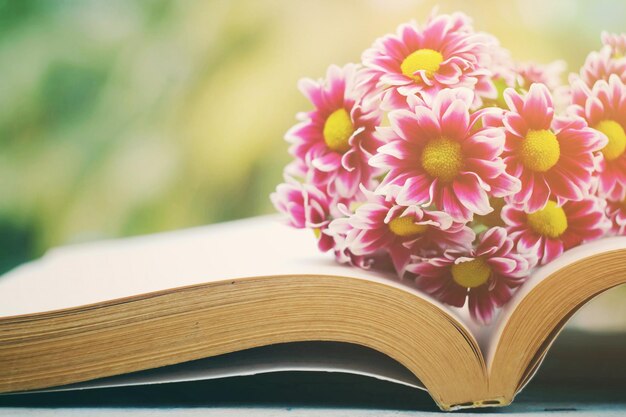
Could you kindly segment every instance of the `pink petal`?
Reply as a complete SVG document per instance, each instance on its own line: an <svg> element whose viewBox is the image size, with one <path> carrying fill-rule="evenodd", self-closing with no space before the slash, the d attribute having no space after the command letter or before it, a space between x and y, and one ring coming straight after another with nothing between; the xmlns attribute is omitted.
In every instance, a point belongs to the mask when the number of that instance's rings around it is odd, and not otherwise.
<svg viewBox="0 0 626 417"><path fill-rule="evenodd" d="M481 215L489 214L492 210L490 206L487 193L481 188L476 176L476 174L470 173L462 174L453 181L452 186L456 195L462 204L463 205L472 212Z"/></svg>

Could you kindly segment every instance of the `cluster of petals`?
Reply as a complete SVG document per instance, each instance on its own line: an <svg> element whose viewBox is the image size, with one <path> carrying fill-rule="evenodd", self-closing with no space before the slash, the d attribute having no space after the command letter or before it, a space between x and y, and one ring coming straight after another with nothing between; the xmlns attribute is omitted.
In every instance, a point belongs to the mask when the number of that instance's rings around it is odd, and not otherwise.
<svg viewBox="0 0 626 417"><path fill-rule="evenodd" d="M365 256L373 255L382 251L388 253L398 274L402 276L406 265L413 254L420 253L425 254L432 253L449 248L465 248L470 247L475 235L471 228L460 222L456 222L445 212L433 210L426 210L417 205L403 206L398 204L392 199L370 193L367 201L357 207L355 211L346 217L333 220L330 226L331 232L338 235L346 236L345 244L352 254Z"/></svg>
<svg viewBox="0 0 626 417"><path fill-rule="evenodd" d="M527 94L523 95L512 89L505 90L505 100L509 108L502 117L502 123L506 132L506 140L502 156L508 173L521 181L520 191L507 197L512 203L523 206L526 211L533 212L543 208L550 198L555 198L559 204L569 200L580 200L587 195L592 186L593 175L596 165L596 153L606 145L606 138L593 129L589 128L584 119L577 117L556 117L551 93L545 85L536 83L531 86ZM499 124L491 119L490 124Z"/></svg>
<svg viewBox="0 0 626 417"><path fill-rule="evenodd" d="M481 126L482 117L490 110L470 111L474 92L465 88L443 90L425 105L419 105L410 110L397 110L389 113L390 127L378 128L378 136L386 143L370 161L372 165L388 172L375 192L394 197L399 204L432 206L449 214L457 221L470 221L474 214L487 215L492 209L489 203L489 197L504 197L520 191L520 182L508 173L501 157L504 145L504 131L498 127Z"/></svg>
<svg viewBox="0 0 626 417"><path fill-rule="evenodd" d="M591 88L598 80L608 80L611 75L617 75L622 81L626 82L626 56L616 55L614 49L609 45L605 45L598 51L592 51L587 57L584 64L581 69L579 74L574 74L570 76L570 81L580 78L586 84Z"/></svg>
<svg viewBox="0 0 626 417"><path fill-rule="evenodd" d="M549 263L574 246L610 235L626 235L626 34L602 33L602 46L589 54L582 68L563 83L563 61L543 65L515 62L494 36L475 31L467 15L432 15L423 26L413 22L400 25L396 32L380 38L363 53L361 63L329 67L324 79L299 81L299 89L310 102L310 110L297 115L298 123L285 134L293 161L284 169L285 180L270 197L274 205L293 228L308 229L322 251L332 253L337 262L389 272L449 306L466 308L477 323L488 325L539 265Z"/></svg>
<svg viewBox="0 0 626 417"><path fill-rule="evenodd" d="M325 80L302 79L298 87L314 106L314 110L297 115L302 121L287 132L286 139L291 143L290 152L296 159L302 175L319 188L326 188L329 194L349 199L358 192L360 183L368 184L377 173L367 162L381 144L373 134L376 126L380 123L381 114L376 106L371 105L359 87L359 69L356 65L350 64L343 67L330 66Z"/></svg>
<svg viewBox="0 0 626 417"><path fill-rule="evenodd" d="M433 94L445 88L468 87L476 91L476 99L478 103L481 97L495 98L497 92L490 78L489 66L491 61L491 48L495 46L493 37L486 34L475 32L468 17L459 13L449 15L432 16L422 28L414 22L401 25L395 34L391 34L378 39L371 48L363 52L362 61L367 70L369 84L383 89L384 93L395 95L407 96Z"/></svg>
<svg viewBox="0 0 626 417"><path fill-rule="evenodd" d="M308 229L312 230L318 241L318 245L319 249L325 252L333 248L334 244L333 238L326 232L330 223L331 201L328 194L311 184L302 183L286 177L287 182L278 185L276 191L270 195L270 199L278 211L285 215L287 221L290 226L298 229Z"/></svg>
<svg viewBox="0 0 626 417"><path fill-rule="evenodd" d="M605 145L599 155L598 180L598 192L602 195L615 199L623 195L626 191L626 86L617 76L612 75L608 82L603 80L598 81L590 88L580 80L573 83L571 96L572 104L569 110L573 113L585 119L590 126L605 138Z"/></svg>
<svg viewBox="0 0 626 417"><path fill-rule="evenodd" d="M626 195L623 199L614 201L610 200L607 200L606 214L609 218L611 222L611 230L614 235L626 235Z"/></svg>
<svg viewBox="0 0 626 417"><path fill-rule="evenodd" d="M604 30L601 34L601 41L604 46L608 46L611 50L614 57L622 57L626 55L626 33L610 33Z"/></svg>
<svg viewBox="0 0 626 417"><path fill-rule="evenodd" d="M521 252L528 252L536 254L541 264L546 264L559 256L566 250L586 242L592 241L605 235L612 226L606 215L603 201L595 197L591 196L578 201L569 201L560 206L556 202L551 200L543 209L530 213L510 205L504 207L501 214L511 237L517 242L518 248Z"/></svg>
<svg viewBox="0 0 626 417"><path fill-rule="evenodd" d="M525 280L536 261L532 254L521 254L516 251L514 242L503 227L494 227L482 233L475 248L462 251L451 249L445 251L442 255L424 259L418 258L407 266L407 271L416 275L416 285L427 293L448 304L457 307L463 307L467 301L471 316L480 323L486 324L492 320L495 309L504 305L512 296L514 292Z"/></svg>
<svg viewBox="0 0 626 417"><path fill-rule="evenodd" d="M539 83L544 85L552 91L562 86L562 75L565 70L566 66L565 62L561 60L557 60L546 65L542 65L532 62L525 62L517 64L516 71L519 76L519 84L522 89L528 90L532 84Z"/></svg>

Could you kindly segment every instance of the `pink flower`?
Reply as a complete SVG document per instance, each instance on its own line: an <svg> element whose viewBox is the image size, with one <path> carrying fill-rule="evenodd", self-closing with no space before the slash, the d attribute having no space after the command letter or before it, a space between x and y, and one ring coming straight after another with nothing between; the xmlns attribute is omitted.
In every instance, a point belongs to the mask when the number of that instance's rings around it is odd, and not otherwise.
<svg viewBox="0 0 626 417"><path fill-rule="evenodd" d="M300 229L308 228L312 230L318 242L318 246L321 251L326 252L334 246L334 238L327 233L328 226L330 223L330 214L332 202L328 195L314 186L309 184L302 184L287 177L287 182L278 185L276 191L269 196L271 200L277 210L287 216L287 223L292 227Z"/></svg>
<svg viewBox="0 0 626 417"><path fill-rule="evenodd" d="M579 77L573 73L570 77L570 82L573 82L580 77L590 89L597 81L602 80L607 81L611 75L617 75L622 81L626 82L626 57L615 57L615 54L611 46L606 45L599 51L592 51L587 57L584 64L581 68Z"/></svg>
<svg viewBox="0 0 626 417"><path fill-rule="evenodd" d="M592 90L579 80L573 84L571 97L573 105L570 107L570 111L586 120L589 126L596 130L605 140L606 145L602 149L598 170L599 190L600 196L608 196L616 200L626 191L626 86L617 76L613 75L608 82L601 80L595 83Z"/></svg>
<svg viewBox="0 0 626 417"><path fill-rule="evenodd" d="M406 270L416 275L416 285L442 302L458 307L464 306L467 298L471 317L480 323L487 324L493 319L496 308L504 305L512 296L515 291L527 278L530 270L534 265L534 258L521 255L514 250L514 243L504 228L494 227L481 234L476 248L464 251L446 251L443 255L409 264Z"/></svg>
<svg viewBox="0 0 626 417"><path fill-rule="evenodd" d="M588 127L583 119L579 118L566 119L554 117L554 108L549 90L542 84L533 84L527 95L523 96L511 89L505 90L505 99L510 110L504 114L503 122L506 132L506 142L502 156L505 162L509 174L520 179L522 184L521 191L508 197L513 203L524 206L527 212L536 211L544 207L552 194L560 204L568 200L580 200L586 196L591 186L593 171L595 167L594 153L602 148L606 143L606 139Z"/></svg>
<svg viewBox="0 0 626 417"><path fill-rule="evenodd" d="M615 201L607 200L607 206L606 211L607 215L611 221L612 225L612 232L617 235L626 235L626 194L623 198Z"/></svg>
<svg viewBox="0 0 626 417"><path fill-rule="evenodd" d="M483 100L483 107L493 106L494 107L506 108L506 104L504 100L503 94L506 88L517 88L520 84L521 78L516 69L515 64L510 55L509 51L501 47L497 48L492 48L492 61L489 69L492 75L492 80L498 95L494 98Z"/></svg>
<svg viewBox="0 0 626 417"><path fill-rule="evenodd" d="M463 86L476 89L477 96L495 98L497 92L489 79L490 72L486 69L490 59L490 48L495 43L494 38L487 35L475 33L468 17L460 13L434 16L427 21L425 26L420 28L413 22L399 26L396 34L388 35L377 40L372 47L364 52L362 59L372 84L376 84L385 89L390 89L392 95L397 92L404 96L409 96L425 93L433 94L444 88L459 87Z"/></svg>
<svg viewBox="0 0 626 417"><path fill-rule="evenodd" d="M389 254L383 251L377 251L376 253L365 255L355 255L346 244L346 234L338 231L340 230L335 230L330 232L333 236L335 244L334 251L335 258L338 263L345 264L363 269L393 270L389 256ZM345 221L345 218L340 218L333 221ZM331 228L333 223L331 222Z"/></svg>
<svg viewBox="0 0 626 417"><path fill-rule="evenodd" d="M479 126L478 122L487 111L469 112L474 95L470 89L443 89L432 99L426 98L428 106L417 106L412 110L399 110L389 113L390 127L377 130L380 136L386 143L370 161L373 166L389 171L375 192L390 197L395 197L398 205L434 205L436 209L447 212L457 221L470 220L474 214L484 215L490 212L489 197L503 197L519 191L519 181L505 172L505 165L500 157L504 143L504 132L499 128Z"/></svg>
<svg viewBox="0 0 626 417"><path fill-rule="evenodd" d="M609 47L611 51L614 58L620 58L626 55L626 33L617 34L604 31L601 34L601 38L602 44Z"/></svg>
<svg viewBox="0 0 626 417"><path fill-rule="evenodd" d="M566 67L565 61L559 60L546 65L543 65L531 62L521 63L517 64L516 70L520 77L520 87L526 90L528 90L532 84L537 83L545 84L551 91L561 86L562 82L562 75Z"/></svg>
<svg viewBox="0 0 626 417"><path fill-rule="evenodd" d="M502 216L507 226L510 237L516 241L520 251L530 251L537 254L541 264L548 263L559 256L566 250L585 242L597 239L605 235L610 227L610 223L604 213L603 203L597 197L588 197L579 201L568 201L559 207L556 202L551 200L541 209L531 213L527 213L510 205L503 207Z"/></svg>
<svg viewBox="0 0 626 417"><path fill-rule="evenodd" d="M291 143L290 153L302 162L301 166L306 167L309 171L306 179L321 188L326 187L330 195L348 198L358 192L360 184L368 185L372 177L377 174L367 162L381 144L373 135L375 128L380 122L380 111L365 96L363 91L359 88L359 72L354 64L341 68L334 66L329 67L326 80L317 82L310 79L301 79L299 86L304 95L316 106L313 111L298 115L302 122L292 128L286 135L286 139Z"/></svg>
<svg viewBox="0 0 626 417"><path fill-rule="evenodd" d="M381 250L389 253L397 273L402 276L411 254L427 253L428 251L469 247L475 236L473 231L462 223L454 222L450 216L440 211L429 211L416 206L402 206L398 205L390 199L370 194L368 202L361 205L347 218L335 219L330 226L332 233L346 236L346 247L355 255L365 256L374 254Z"/></svg>

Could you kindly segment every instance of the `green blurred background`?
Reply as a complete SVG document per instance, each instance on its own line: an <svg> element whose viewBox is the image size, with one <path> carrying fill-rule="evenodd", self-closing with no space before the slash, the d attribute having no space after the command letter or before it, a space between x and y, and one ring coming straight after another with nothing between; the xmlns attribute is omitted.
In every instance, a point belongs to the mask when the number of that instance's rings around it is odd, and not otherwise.
<svg viewBox="0 0 626 417"><path fill-rule="evenodd" d="M294 123L295 112L310 108L295 87L300 76L321 77L329 64L356 61L374 39L410 19L424 20L436 3L429 1L332 1L248 0L244 1L0 0L0 272L39 255L50 247L73 242L164 231L272 212L267 196L281 179L281 169L289 160L282 134ZM566 59L570 70L577 70L590 50L598 48L600 30L623 31L626 20L626 1L605 1L458 1L439 1L440 12L465 11L473 17L477 28L494 33L519 61L534 60L543 63L559 58Z"/></svg>

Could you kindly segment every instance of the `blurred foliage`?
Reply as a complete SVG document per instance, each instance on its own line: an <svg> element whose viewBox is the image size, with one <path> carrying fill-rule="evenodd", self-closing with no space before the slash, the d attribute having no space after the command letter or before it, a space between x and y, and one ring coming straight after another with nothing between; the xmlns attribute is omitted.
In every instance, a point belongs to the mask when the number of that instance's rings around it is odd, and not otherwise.
<svg viewBox="0 0 626 417"><path fill-rule="evenodd" d="M330 1L248 0L244 1L0 0L0 271L43 253L47 248L69 242L155 232L271 212L267 196L281 179L281 170L288 158L282 136L294 121L294 114L309 107L294 85L301 76L322 77L328 64L355 61L374 39L410 19L424 20L435 4L429 1ZM626 6L623 1L456 1L440 1L440 12L465 11L474 18L478 29L493 32L518 59L544 62L563 57L575 71L589 50L598 48L600 30L623 30Z"/></svg>

